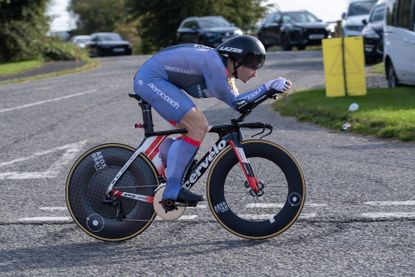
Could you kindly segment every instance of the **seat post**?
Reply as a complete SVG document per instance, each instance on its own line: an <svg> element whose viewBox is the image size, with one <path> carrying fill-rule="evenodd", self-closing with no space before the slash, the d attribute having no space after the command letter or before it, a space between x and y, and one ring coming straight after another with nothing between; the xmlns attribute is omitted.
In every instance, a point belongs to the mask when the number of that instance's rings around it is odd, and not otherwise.
<svg viewBox="0 0 415 277"><path fill-rule="evenodd" d="M143 101L140 101L139 104L142 110L143 124L144 122L143 126L145 131L145 134L154 132L154 128L151 110L151 105Z"/></svg>

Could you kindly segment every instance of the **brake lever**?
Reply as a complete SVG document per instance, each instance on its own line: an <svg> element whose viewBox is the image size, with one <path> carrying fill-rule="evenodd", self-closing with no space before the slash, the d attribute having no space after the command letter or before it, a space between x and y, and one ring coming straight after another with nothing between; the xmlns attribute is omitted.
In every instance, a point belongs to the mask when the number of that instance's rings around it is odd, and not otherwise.
<svg viewBox="0 0 415 277"><path fill-rule="evenodd" d="M260 139L261 139L271 134L273 130L274 129L270 128L268 133L263 135L263 136L260 137Z"/></svg>
<svg viewBox="0 0 415 277"><path fill-rule="evenodd" d="M271 134L273 130L273 126L269 124L265 124L261 131L260 132L255 134L251 136L252 138L259 135L264 133L266 128L267 129L270 131L268 132L259 138L260 139L261 139Z"/></svg>
<svg viewBox="0 0 415 277"><path fill-rule="evenodd" d="M260 132L253 135L250 137L254 138L254 137L259 135L265 132L265 127L261 129L263 130L261 131ZM262 138L261 136L260 139Z"/></svg>

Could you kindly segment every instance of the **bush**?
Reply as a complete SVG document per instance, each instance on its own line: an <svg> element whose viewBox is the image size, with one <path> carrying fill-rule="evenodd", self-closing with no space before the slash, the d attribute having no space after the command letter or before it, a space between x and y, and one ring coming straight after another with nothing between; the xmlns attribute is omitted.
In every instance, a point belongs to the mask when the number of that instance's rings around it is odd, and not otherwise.
<svg viewBox="0 0 415 277"><path fill-rule="evenodd" d="M48 61L52 60L56 61L79 60L85 61L89 59L87 52L73 44L68 42L63 42L56 38L48 38L41 46L40 54L43 59Z"/></svg>
<svg viewBox="0 0 415 277"><path fill-rule="evenodd" d="M16 0L12 1L0 0L0 61L15 61L37 59L39 58L39 49L46 35L48 27L48 18L44 15L48 0L34 0L30 1Z"/></svg>

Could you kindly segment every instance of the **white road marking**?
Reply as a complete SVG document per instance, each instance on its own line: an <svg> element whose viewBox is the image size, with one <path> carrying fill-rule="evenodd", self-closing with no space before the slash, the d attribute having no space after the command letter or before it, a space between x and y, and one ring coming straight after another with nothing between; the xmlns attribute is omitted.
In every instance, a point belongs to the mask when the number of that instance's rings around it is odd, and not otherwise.
<svg viewBox="0 0 415 277"><path fill-rule="evenodd" d="M247 208L281 208L286 204L282 203L251 203L246 205ZM324 207L329 206L326 204L310 203L306 203L305 206L312 207Z"/></svg>
<svg viewBox="0 0 415 277"><path fill-rule="evenodd" d="M415 219L415 212L374 212L370 213L363 213L357 216L358 219L383 220L388 219ZM52 217L54 216L42 216L40 217L29 217L17 219L19 223L33 224L54 223L72 223L73 221L70 216ZM275 215L271 214L239 214L238 216L247 220L269 220L272 222ZM309 219L314 218L318 215L315 213L301 213L299 219ZM177 220L193 220L199 217L199 215L184 215ZM155 220L159 221L163 219L157 216Z"/></svg>
<svg viewBox="0 0 415 277"><path fill-rule="evenodd" d="M357 219L369 219L373 220L396 219L415 219L415 212L370 212L368 213L363 213L356 215ZM54 216L42 216L40 217L29 217L18 219L18 222L23 223L31 224L54 223L69 223L73 222L72 218L68 216L52 217ZM410 201L378 201L366 202L363 204L382 206L396 206L400 205L404 206L413 205L413 201L409 200ZM238 214L239 217L249 220L270 220L272 223L275 214ZM52 212L57 211L67 211L67 207L61 206L63 207L39 207L40 210ZM309 219L317 217L317 213L301 213L299 219ZM200 216L196 215L184 215L177 220L194 220ZM317 207L328 206L328 204L323 204L313 203L311 206ZM208 207L207 205L199 205L198 207L203 209ZM154 220L162 220L158 215ZM269 207L269 205L262 205L261 207ZM257 207L253 205L249 207ZM268 203L260 203L264 204Z"/></svg>
<svg viewBox="0 0 415 277"><path fill-rule="evenodd" d="M40 172L18 172L14 171L4 172L0 172L0 180L11 179L34 179L53 178L57 177L59 173L66 165L69 162L79 153L86 144L87 140L84 140L77 143L68 144L63 146L57 147L49 150L37 152L30 156L15 159L11 161L5 162L0 163L0 167L12 165L16 163L23 162L29 160L52 153L65 150L64 154L53 163L46 171Z"/></svg>
<svg viewBox="0 0 415 277"><path fill-rule="evenodd" d="M299 218L304 219L308 219L316 217L318 215L315 213L301 213Z"/></svg>
<svg viewBox="0 0 415 277"><path fill-rule="evenodd" d="M71 217L67 216L65 217L32 217L22 218L18 220L19 222L24 223L40 224L43 223L69 223L73 221Z"/></svg>
<svg viewBox="0 0 415 277"><path fill-rule="evenodd" d="M67 209L67 207L39 207L40 210L49 211L53 212L54 211L66 211Z"/></svg>
<svg viewBox="0 0 415 277"><path fill-rule="evenodd" d="M415 201L413 200L409 200L407 201L371 201L365 202L366 205L379 206L411 206L415 205Z"/></svg>
<svg viewBox="0 0 415 277"><path fill-rule="evenodd" d="M95 89L93 90L92 90L84 92L65 96L47 100L40 101L32 103L14 107L3 109L0 110L0 113L2 113L17 110L35 106L44 104L58 101L70 98L84 95L96 92L98 91Z"/></svg>
<svg viewBox="0 0 415 277"><path fill-rule="evenodd" d="M363 213L359 215L363 218L376 219L398 219L396 218L403 219L415 219L415 212L372 212L370 213Z"/></svg>
<svg viewBox="0 0 415 277"><path fill-rule="evenodd" d="M55 217L51 216L43 216L39 217L30 217L22 218L18 219L18 222L22 223L31 224L54 223L72 223L73 221L72 217L68 216ZM198 215L184 215L177 220L192 220L198 217ZM163 220L157 216L155 220Z"/></svg>
<svg viewBox="0 0 415 277"><path fill-rule="evenodd" d="M201 205L199 204L195 207L188 207L186 208L193 209L205 209L209 206L205 205L201 204L203 205Z"/></svg>
<svg viewBox="0 0 415 277"><path fill-rule="evenodd" d="M276 215L274 214L238 214L238 216L244 219L249 220L261 220L270 219L274 217ZM309 219L307 218L312 218L316 217L316 213L302 213L301 215L300 213L300 218Z"/></svg>
<svg viewBox="0 0 415 277"><path fill-rule="evenodd" d="M198 215L185 215L181 216L178 220L192 220L198 217ZM158 216L156 216L155 220L164 220Z"/></svg>

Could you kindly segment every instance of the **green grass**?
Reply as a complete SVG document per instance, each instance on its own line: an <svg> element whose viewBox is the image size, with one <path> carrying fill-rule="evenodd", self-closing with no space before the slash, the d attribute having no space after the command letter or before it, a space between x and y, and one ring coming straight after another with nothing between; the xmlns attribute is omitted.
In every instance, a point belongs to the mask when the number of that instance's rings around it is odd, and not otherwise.
<svg viewBox="0 0 415 277"><path fill-rule="evenodd" d="M20 83L32 81L37 80L47 79L48 78L60 76L73 73L78 73L88 71L101 66L101 64L98 60L92 59L88 59L83 66L73 69L64 70L60 71L54 72L38 75L27 77L22 78L3 81L0 81L0 86L15 83Z"/></svg>
<svg viewBox="0 0 415 277"><path fill-rule="evenodd" d="M372 66L371 68L371 72L375 74L385 75L384 63L382 62Z"/></svg>
<svg viewBox="0 0 415 277"><path fill-rule="evenodd" d="M14 74L22 72L33 69L39 67L43 64L43 61L39 60L31 60L29 61L24 61L18 62L6 63L0 64L0 76Z"/></svg>
<svg viewBox="0 0 415 277"><path fill-rule="evenodd" d="M300 120L315 123L332 129L341 130L344 123L348 122L352 125L347 131L363 134L372 135L383 138L388 138L415 142L415 87L401 87L393 89L368 89L367 96L353 97L326 97L324 89L299 92L293 93L284 97L275 104L275 109L279 111L282 115L293 116ZM348 112L348 106L353 103L359 104L359 109L354 112Z"/></svg>

